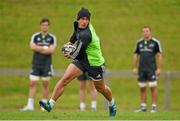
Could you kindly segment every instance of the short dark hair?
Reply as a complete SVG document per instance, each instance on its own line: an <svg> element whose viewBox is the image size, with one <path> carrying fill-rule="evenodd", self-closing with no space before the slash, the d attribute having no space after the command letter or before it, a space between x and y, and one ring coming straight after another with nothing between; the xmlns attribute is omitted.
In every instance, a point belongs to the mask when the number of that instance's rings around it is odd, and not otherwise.
<svg viewBox="0 0 180 121"><path fill-rule="evenodd" d="M151 32L151 30L150 26L145 25L145 26L142 27L144 28L148 28Z"/></svg>
<svg viewBox="0 0 180 121"><path fill-rule="evenodd" d="M48 25L50 25L50 22L48 18L43 18L42 20L41 18L40 24L46 22L48 22Z"/></svg>

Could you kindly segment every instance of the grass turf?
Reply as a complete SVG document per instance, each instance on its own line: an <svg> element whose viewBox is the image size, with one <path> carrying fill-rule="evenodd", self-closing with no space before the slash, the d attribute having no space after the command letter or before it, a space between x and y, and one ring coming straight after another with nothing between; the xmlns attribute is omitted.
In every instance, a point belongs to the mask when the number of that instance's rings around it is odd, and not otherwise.
<svg viewBox="0 0 180 121"><path fill-rule="evenodd" d="M50 18L51 24L50 31L56 35L58 39L58 46L53 58L54 66L56 68L65 68L68 62L60 53L60 49L64 43L68 41L73 29L72 23L76 18L76 13L81 7L85 7L89 8L92 14L91 22L95 27L97 33L101 40L102 49L108 69L120 70L124 69L127 70L131 69L132 60L132 56L136 41L141 35L141 28L145 25L151 26L153 34L156 38L160 40L162 45L164 58L163 70L180 70L180 58L177 58L178 56L180 41L179 42L180 34L179 35L180 18L179 14L180 8L180 0L105 0L101 1L93 0L70 0L66 1L60 0L55 0L51 1L47 0L33 0L29 1L19 0L1 0L0 5L0 27L1 25L0 34L1 41L0 48L1 53L0 60L0 67L29 68L31 63L32 53L29 47L29 42L33 33L39 31L39 22L41 18L46 17Z"/></svg>
<svg viewBox="0 0 180 121"><path fill-rule="evenodd" d="M136 120L134 119L139 120L176 120L180 119L180 113L178 112L170 112L152 113L141 113L125 112L127 113L121 112L117 112L117 113L116 117L110 117L108 116L108 112L104 111L106 112L101 111L95 112L87 111L83 112L73 111L65 111L55 110L51 113L39 111L31 111L27 112L17 111L1 111L0 114L0 119L2 120L6 119L7 120Z"/></svg>
<svg viewBox="0 0 180 121"><path fill-rule="evenodd" d="M26 105L28 93L28 77L7 77L3 76L5 77L0 77L0 103L1 101L0 110L0 119L13 119L11 120L20 119L24 119L22 120L29 119L50 119L48 120L55 119L71 119L78 120L91 119L95 120L101 119L105 120L106 119L111 119L108 116L108 110L104 107L103 102L104 104L103 98L99 93L98 95L97 102L97 106L98 112L90 112L90 101L89 88L87 85L87 94L86 99L87 107L87 111L83 112L79 112L79 84L77 80L73 80L66 88L64 93L61 98L57 102L53 111L50 113L45 112L41 112L38 102L41 98L41 83L39 82L37 86L37 92L35 100L35 112L23 112L19 110L24 107L22 106ZM180 119L179 113L180 109L178 105L179 99L180 101L179 94L179 88L175 88L177 85L179 80L171 80L171 88L170 92L171 96L170 105L170 112L165 112L165 96L164 81L160 78L158 88L159 92L158 109L158 113L155 114L149 113L151 106L151 97L149 89L148 92L148 113L133 113L134 110L138 108L139 104L139 93L137 84L135 78L114 78L110 77L110 86L113 92L113 96L116 98L118 114L116 118L112 118L112 120L116 119L120 120L129 119L127 120L136 119L145 119L143 120L152 119ZM58 79L57 77L53 77L50 84L50 91L51 93Z"/></svg>

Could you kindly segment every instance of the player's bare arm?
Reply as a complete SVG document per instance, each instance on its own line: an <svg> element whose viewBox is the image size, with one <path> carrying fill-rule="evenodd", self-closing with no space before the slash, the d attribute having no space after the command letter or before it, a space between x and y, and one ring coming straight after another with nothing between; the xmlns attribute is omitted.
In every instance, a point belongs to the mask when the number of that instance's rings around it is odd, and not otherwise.
<svg viewBox="0 0 180 121"><path fill-rule="evenodd" d="M33 51L38 52L42 52L44 50L43 46L40 46L32 42L30 43L30 47Z"/></svg>
<svg viewBox="0 0 180 121"><path fill-rule="evenodd" d="M157 53L156 57L157 65L156 75L158 75L159 76L161 72L162 58L162 53Z"/></svg>
<svg viewBox="0 0 180 121"><path fill-rule="evenodd" d="M133 71L132 69L133 74L135 74L136 75L138 71L137 66L138 68L139 55L140 54L135 53L133 56Z"/></svg>
<svg viewBox="0 0 180 121"><path fill-rule="evenodd" d="M39 53L47 55L55 53L54 52L56 47L54 46L56 45L49 45L51 46L46 46L44 47L43 45L43 50Z"/></svg>
<svg viewBox="0 0 180 121"><path fill-rule="evenodd" d="M55 46L54 45L46 46L40 46L34 43L30 43L30 46L33 51L38 52L42 54L48 55L53 53L55 50Z"/></svg>

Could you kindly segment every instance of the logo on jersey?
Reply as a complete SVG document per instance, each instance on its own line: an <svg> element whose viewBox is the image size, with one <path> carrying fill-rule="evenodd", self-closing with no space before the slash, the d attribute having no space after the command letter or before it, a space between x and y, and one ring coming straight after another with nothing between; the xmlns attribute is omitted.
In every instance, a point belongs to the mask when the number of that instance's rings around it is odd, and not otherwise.
<svg viewBox="0 0 180 121"><path fill-rule="evenodd" d="M51 42L51 38L49 36L46 40L49 42L50 40Z"/></svg>
<svg viewBox="0 0 180 121"><path fill-rule="evenodd" d="M42 39L39 37L38 36L37 41L40 41Z"/></svg>
<svg viewBox="0 0 180 121"><path fill-rule="evenodd" d="M95 77L97 78L101 78L101 75L99 74Z"/></svg>
<svg viewBox="0 0 180 121"><path fill-rule="evenodd" d="M49 70L48 75L52 75L52 72L50 71Z"/></svg>
<svg viewBox="0 0 180 121"><path fill-rule="evenodd" d="M139 44L139 48L142 48L144 46L141 44Z"/></svg>
<svg viewBox="0 0 180 121"><path fill-rule="evenodd" d="M152 75L152 79L156 79L156 76L154 75Z"/></svg>
<svg viewBox="0 0 180 121"><path fill-rule="evenodd" d="M154 47L154 44L152 42L150 45L149 43L149 47Z"/></svg>

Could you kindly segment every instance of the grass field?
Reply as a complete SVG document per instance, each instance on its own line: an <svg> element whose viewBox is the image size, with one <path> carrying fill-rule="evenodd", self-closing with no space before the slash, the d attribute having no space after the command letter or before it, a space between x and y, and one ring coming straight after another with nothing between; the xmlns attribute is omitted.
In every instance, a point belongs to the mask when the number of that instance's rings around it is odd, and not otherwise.
<svg viewBox="0 0 180 121"><path fill-rule="evenodd" d="M51 21L50 31L56 35L58 39L58 45L54 57L54 68L65 68L68 63L59 51L63 43L67 42L73 30L72 22L76 19L76 12L82 7L88 7L92 13L92 22L95 27L97 33L101 39L102 50L106 60L106 64L109 69L122 70L127 70L131 69L132 55L136 41L141 35L141 28L145 25L151 26L154 36L161 41L164 55L163 68L165 70L180 70L180 58L177 58L178 56L180 41L179 42L180 34L179 35L180 18L179 14L180 8L180 0L105 0L101 1L93 0L70 0L66 1L62 0L55 0L51 1L47 0L33 0L29 1L21 0L1 0L0 5L0 27L1 25L0 34L0 51L3 52L0 57L0 67L28 68L31 62L31 58L32 54L29 48L29 43L31 35L39 30L39 22L42 17L48 17Z"/></svg>
<svg viewBox="0 0 180 121"><path fill-rule="evenodd" d="M90 102L89 87L87 90L87 112L80 112L78 108L79 106L79 84L77 80L73 80L71 84L66 88L64 93L62 97L58 101L55 106L53 111L50 113L45 112L41 112L38 102L41 98L41 85L39 82L38 86L37 93L35 101L35 112L23 112L19 110L26 104L28 91L28 77L0 77L0 103L1 101L0 110L0 119L13 119L11 120L20 119L50 119L68 119L68 120L72 119L76 120L85 119L110 119L114 120L114 119L118 120L122 119L145 119L143 120L150 119L180 119L180 114L179 101L180 99L179 94L180 90L179 88L175 88L179 81L180 80L172 80L171 85L171 95L170 112L165 112L165 96L164 81L160 78L159 84L159 88L158 113L155 114L149 113L151 102L150 98L151 96L149 91L148 94L148 109L149 109L147 113L133 113L134 110L138 108L139 104L139 96L138 87L134 78L114 78L110 77L110 87L112 88L113 94L116 99L117 103L117 108L118 112L117 117L113 118L108 118L108 111L103 105L103 97L99 94L98 97L97 104L98 112L90 112ZM58 78L54 77L51 82L50 87L50 92L51 92Z"/></svg>
<svg viewBox="0 0 180 121"><path fill-rule="evenodd" d="M46 17L50 18L51 24L50 31L56 35L58 39L58 43L57 48L53 57L53 62L55 69L65 69L70 62L63 57L60 53L60 49L63 43L67 42L73 30L72 22L76 19L76 12L82 7L88 7L92 13L91 21L95 28L101 40L102 51L106 61L107 69L114 70L130 70L132 66L132 55L136 41L141 35L141 28L145 25L150 25L154 36L161 41L163 52L163 71L180 71L180 61L179 54L180 50L179 46L180 30L180 0L105 0L101 1L95 0L28 0L0 0L0 68L30 68L32 56L32 53L29 47L29 43L31 35L39 30L39 22L41 18ZM180 106L179 102L180 98L179 94L180 90L179 85L179 80L174 78L171 80L170 87L170 112L165 112L165 80L160 77L158 89L159 90L158 109L159 112L155 114L147 113L132 113L139 105L139 92L136 80L135 78L118 78L110 77L110 86L116 99L118 112L117 117L113 118L108 118L107 111L103 107L103 97L98 94L98 112L95 113L88 110L85 112L79 112L78 108L79 104L79 83L75 80L67 87L63 96L58 101L52 113L40 112L38 102L41 98L41 85L39 82L35 102L36 112L21 112L18 110L26 104L28 91L28 77L4 76L0 76L0 119L9 119L13 120L17 119L21 120L30 119L73 119L77 120L84 119L124 120L139 119L149 120L152 119L156 120L173 119L180 120ZM52 93L53 88L58 79L58 78L54 76L50 84L50 92ZM148 91L148 104L150 109L151 99L150 91ZM90 105L90 95L87 98L87 104Z"/></svg>
<svg viewBox="0 0 180 121"><path fill-rule="evenodd" d="M164 112L152 114L153 113L138 113L128 112L124 113L122 112L118 112L117 116L112 118L108 116L108 112L104 111L106 112L100 111L102 112L92 112L84 111L86 112L70 111L65 111L55 110L51 113L39 111L28 112L14 111L8 112L10 111L4 111L0 113L0 119L3 120L3 119L10 120L136 120L134 119L139 120L176 120L180 119L180 113L174 112Z"/></svg>

